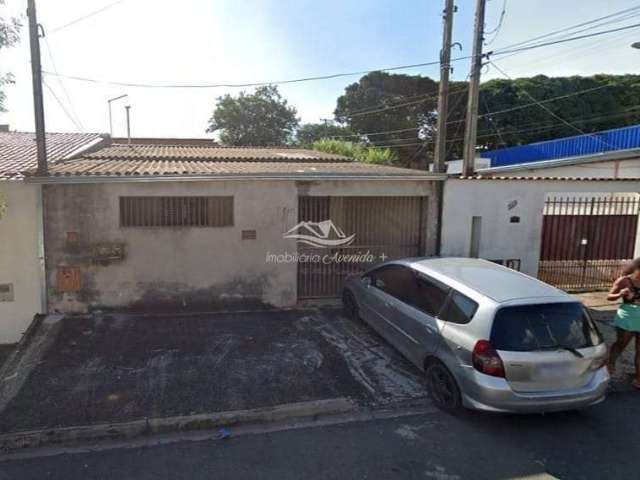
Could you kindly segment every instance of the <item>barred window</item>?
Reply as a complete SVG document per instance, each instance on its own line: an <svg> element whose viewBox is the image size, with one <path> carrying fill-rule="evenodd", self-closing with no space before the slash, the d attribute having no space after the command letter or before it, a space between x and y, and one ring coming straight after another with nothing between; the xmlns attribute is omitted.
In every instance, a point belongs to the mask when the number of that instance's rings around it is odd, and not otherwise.
<svg viewBox="0 0 640 480"><path fill-rule="evenodd" d="M156 196L152 197L120 197L120 227L224 227L233 225L233 196L208 196L204 197L196 196L180 197L176 196L166 197Z"/></svg>

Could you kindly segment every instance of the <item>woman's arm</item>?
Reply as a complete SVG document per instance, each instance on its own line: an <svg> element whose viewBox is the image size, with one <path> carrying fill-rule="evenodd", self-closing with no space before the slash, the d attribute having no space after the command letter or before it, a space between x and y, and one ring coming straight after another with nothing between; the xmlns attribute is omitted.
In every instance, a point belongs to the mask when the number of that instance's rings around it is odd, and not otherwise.
<svg viewBox="0 0 640 480"><path fill-rule="evenodd" d="M632 293L629 288L625 286L627 281L626 277L621 277L615 281L607 296L607 301L616 301L622 298L625 298Z"/></svg>

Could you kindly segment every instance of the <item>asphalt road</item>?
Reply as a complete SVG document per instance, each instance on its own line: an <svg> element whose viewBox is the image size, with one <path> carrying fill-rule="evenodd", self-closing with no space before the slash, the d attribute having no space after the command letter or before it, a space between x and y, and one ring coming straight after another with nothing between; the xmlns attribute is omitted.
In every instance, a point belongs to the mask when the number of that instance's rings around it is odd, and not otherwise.
<svg viewBox="0 0 640 480"><path fill-rule="evenodd" d="M454 417L439 413L392 419L238 436L224 440L186 441L165 445L117 449L0 462L0 479L194 479L434 479L438 480L540 478L579 479L637 479L640 475L640 459L636 453L640 441L640 392L617 393L605 403L586 411L548 415L510 416L469 413Z"/></svg>

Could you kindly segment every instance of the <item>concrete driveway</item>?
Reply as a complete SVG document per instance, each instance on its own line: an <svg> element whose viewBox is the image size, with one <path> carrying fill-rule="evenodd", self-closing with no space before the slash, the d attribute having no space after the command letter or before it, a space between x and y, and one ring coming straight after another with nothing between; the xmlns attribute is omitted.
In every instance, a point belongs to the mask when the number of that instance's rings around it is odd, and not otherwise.
<svg viewBox="0 0 640 480"><path fill-rule="evenodd" d="M420 373L367 327L348 321L336 310L301 310L248 312L183 315L134 315L50 316L43 319L31 336L0 369L0 432L8 432L129 421L151 417L163 417L240 410L316 400L347 397L363 405L386 405L407 400L426 399Z"/></svg>

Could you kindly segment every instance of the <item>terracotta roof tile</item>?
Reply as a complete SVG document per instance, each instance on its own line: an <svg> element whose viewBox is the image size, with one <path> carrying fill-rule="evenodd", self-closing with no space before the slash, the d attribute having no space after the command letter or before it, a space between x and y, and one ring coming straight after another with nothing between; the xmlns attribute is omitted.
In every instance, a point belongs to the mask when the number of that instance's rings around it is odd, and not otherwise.
<svg viewBox="0 0 640 480"><path fill-rule="evenodd" d="M0 179L17 178L21 177L21 172L34 168L37 163L37 153L34 133L20 132L0 132ZM47 154L49 163L59 161L66 158L71 154L85 146L102 139L99 134L91 133L84 134L76 133L48 133L46 137L47 145Z"/></svg>

